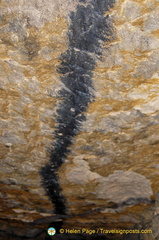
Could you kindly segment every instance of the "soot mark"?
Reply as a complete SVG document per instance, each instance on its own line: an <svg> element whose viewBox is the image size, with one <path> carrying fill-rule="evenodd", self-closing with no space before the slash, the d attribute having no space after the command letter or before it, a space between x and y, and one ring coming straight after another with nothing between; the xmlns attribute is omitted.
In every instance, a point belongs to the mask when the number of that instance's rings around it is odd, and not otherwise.
<svg viewBox="0 0 159 240"><path fill-rule="evenodd" d="M61 193L61 188L59 184L57 171L66 158L69 151L69 147L73 141L73 137L79 132L81 124L85 119L84 114L89 104L93 99L93 95L91 89L93 88L92 83L92 77L95 66L95 61L96 57L100 57L102 53L102 43L108 41L112 33L108 15L103 14L113 6L115 0L93 0L90 2L87 0L81 2L89 3L85 5L78 5L75 12L71 12L70 17L71 23L68 31L69 45L68 50L61 55L61 63L57 70L61 76L61 80L65 86L59 91L59 96L64 100L59 104L57 112L57 129L55 132L56 141L53 149L50 155L50 162L41 169L42 183L46 190L47 194L55 207L55 213L63 215L66 214L66 202Z"/></svg>

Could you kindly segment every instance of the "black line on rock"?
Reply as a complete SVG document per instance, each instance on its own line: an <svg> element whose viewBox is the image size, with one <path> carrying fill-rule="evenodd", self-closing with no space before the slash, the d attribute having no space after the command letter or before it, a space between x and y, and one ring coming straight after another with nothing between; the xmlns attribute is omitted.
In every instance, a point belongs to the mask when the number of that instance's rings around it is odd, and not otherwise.
<svg viewBox="0 0 159 240"><path fill-rule="evenodd" d="M41 169L42 183L46 190L47 194L52 202L55 206L55 213L63 215L66 214L66 202L64 197L61 193L62 190L59 184L58 173L57 174L59 168L63 163L69 152L69 148L72 143L74 136L80 131L80 127L85 118L84 114L89 104L94 99L90 89L93 89L92 82L92 77L96 62L96 57L100 57L102 54L102 43L108 41L109 41L112 31L109 21L108 15L103 14L113 6L115 0L93 0L90 2L87 0L88 4L84 5L78 5L75 12L71 12L70 17L71 22L68 33L69 43L69 47L67 51L61 54L61 63L57 70L61 76L61 80L65 86L59 92L59 97L63 99L61 103L59 104L57 112L57 117L56 121L58 126L55 132L56 141L54 147L50 155L50 162Z"/></svg>

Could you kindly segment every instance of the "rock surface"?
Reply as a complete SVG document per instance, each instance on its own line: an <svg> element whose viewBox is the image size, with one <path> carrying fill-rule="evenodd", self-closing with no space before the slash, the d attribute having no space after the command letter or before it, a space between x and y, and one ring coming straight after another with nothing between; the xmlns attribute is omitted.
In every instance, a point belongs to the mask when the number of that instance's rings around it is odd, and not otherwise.
<svg viewBox="0 0 159 240"><path fill-rule="evenodd" d="M24 237L34 239L48 239L46 231L50 223L63 218L63 229L80 229L84 228L97 229L151 229L153 233L124 235L118 234L101 234L100 239L126 239L157 240L159 236L158 228L159 222L158 196L159 188L159 59L159 0L126 0L106 1L111 7L106 11L105 1L72 0L34 0L30 1L22 0L1 0L0 5L0 32L1 36L0 61L1 70L0 83L0 100L1 104L0 119L0 156L1 160L0 177L1 196L0 217L0 236L4 239L20 239ZM71 141L65 162L58 168L59 183L66 202L67 216L58 216L53 213L54 208L43 186L40 171L49 161L51 148L55 145L57 137L55 133L58 127L57 117L59 113L59 108L66 97L58 93L62 90L68 92L73 86L66 83L66 74L82 71L71 63L72 69L60 68L64 61L64 53L71 49L75 51L80 67L87 69L87 79L92 79L89 88L90 99L87 107L84 111L85 120L81 121L79 128ZM83 235L77 234L71 235L57 235L57 239L81 239ZM84 239L98 239L96 235L84 235ZM93 5L91 18L85 11ZM84 53L90 56L92 63L83 57ZM86 45L87 33L92 34ZM90 38L95 35L100 38L96 41ZM69 112L74 113L75 109L70 107ZM96 24L95 17L101 19ZM68 64L68 56L73 56L68 54L66 61ZM65 82L61 80L65 75ZM107 35L104 31L106 25ZM79 23L81 28L78 33ZM99 22L101 27L99 32Z"/></svg>

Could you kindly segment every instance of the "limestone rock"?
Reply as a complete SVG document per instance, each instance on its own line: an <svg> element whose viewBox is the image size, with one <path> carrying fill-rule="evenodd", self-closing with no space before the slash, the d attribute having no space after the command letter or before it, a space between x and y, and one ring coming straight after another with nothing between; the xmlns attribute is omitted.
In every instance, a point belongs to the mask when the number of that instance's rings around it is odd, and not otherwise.
<svg viewBox="0 0 159 240"><path fill-rule="evenodd" d="M1 36L0 45L0 101L1 105L0 116L0 157L1 161L0 176L0 236L16 240L25 237L32 239L44 239L47 235L46 231L50 223L63 221L62 228L67 229L77 228L138 229L152 229L152 233L147 234L125 235L116 234L100 235L100 239L126 239L157 240L159 236L158 230L159 218L158 201L156 197L159 187L159 59L159 13L158 0L68 0L64 1L60 0L0 0L0 32ZM67 209L66 217L53 213L56 207L50 200L46 186L44 190L44 181L53 185L53 196L61 196ZM57 146L63 146L63 153L59 151L56 159L49 160ZM41 171L43 166L50 179L42 179ZM99 235L84 235L84 239L99 239ZM69 239L81 239L83 235L73 234ZM57 235L54 239L68 239L68 235Z"/></svg>

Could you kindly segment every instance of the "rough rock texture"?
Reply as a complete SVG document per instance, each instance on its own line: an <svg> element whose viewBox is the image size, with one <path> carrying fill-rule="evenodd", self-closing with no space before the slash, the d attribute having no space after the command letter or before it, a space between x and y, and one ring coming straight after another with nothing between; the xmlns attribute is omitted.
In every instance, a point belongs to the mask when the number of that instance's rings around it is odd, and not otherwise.
<svg viewBox="0 0 159 240"><path fill-rule="evenodd" d="M80 229L84 228L97 229L151 229L153 233L139 234L101 234L100 239L125 239L155 240L159 239L159 202L158 198L159 186L159 59L159 0L100 0L64 0L31 0L0 0L0 46L0 100L1 104L0 117L0 156L1 160L0 177L1 196L0 213L0 239L20 239L24 237L34 239L48 239L46 231L49 225L53 222L62 219L62 229ZM83 116L79 121L79 125L72 134L64 157L56 170L58 185L61 189L60 194L65 198L66 216L53 214L55 207L51 202L42 183L41 168L49 163L51 152L57 142L57 133L64 134L61 129L58 133L59 124L64 124L64 118L60 120L61 111L67 111L66 123L69 115L76 117L75 111ZM99 239L99 235L63 234L54 236L54 239ZM71 93L79 95L84 93L80 100L88 106L81 105L80 114L72 106ZM83 88L80 77L75 87L76 73L85 76L87 88ZM68 74L75 74L71 83ZM88 61L84 56L89 56L92 62ZM58 139L63 142L63 135ZM75 55L75 60L69 60ZM85 99L88 93L90 99ZM71 107L67 109L69 102Z"/></svg>

